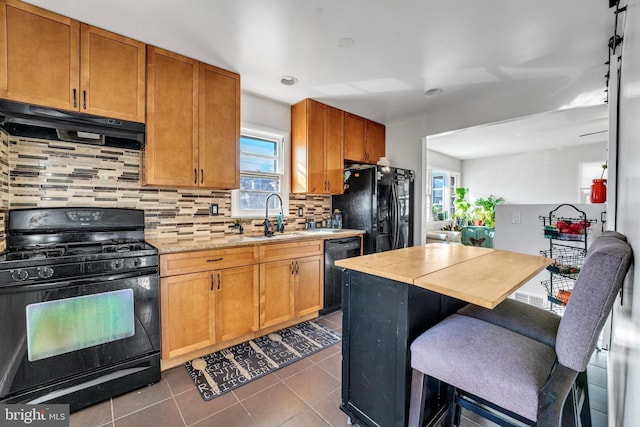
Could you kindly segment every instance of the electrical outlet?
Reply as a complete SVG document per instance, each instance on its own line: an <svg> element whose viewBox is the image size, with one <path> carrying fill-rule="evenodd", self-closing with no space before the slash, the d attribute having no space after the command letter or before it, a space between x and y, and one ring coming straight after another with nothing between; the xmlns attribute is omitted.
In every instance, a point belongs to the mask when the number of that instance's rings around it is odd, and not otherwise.
<svg viewBox="0 0 640 427"><path fill-rule="evenodd" d="M211 216L215 216L219 215L218 206L218 204L214 203L213 202L210 206L210 214Z"/></svg>
<svg viewBox="0 0 640 427"><path fill-rule="evenodd" d="M303 217L304 213L304 211L303 207L298 207L298 214L297 212L298 217Z"/></svg>
<svg viewBox="0 0 640 427"><path fill-rule="evenodd" d="M521 222L521 212L519 211L512 211L512 223L515 224L520 224Z"/></svg>

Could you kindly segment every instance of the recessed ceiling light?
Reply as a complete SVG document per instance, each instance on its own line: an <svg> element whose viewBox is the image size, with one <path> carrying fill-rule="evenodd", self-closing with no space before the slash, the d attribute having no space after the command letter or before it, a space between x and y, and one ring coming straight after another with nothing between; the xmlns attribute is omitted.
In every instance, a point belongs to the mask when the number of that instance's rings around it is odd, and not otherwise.
<svg viewBox="0 0 640 427"><path fill-rule="evenodd" d="M424 95L428 97L432 97L437 96L443 93L443 89L441 88L433 88L426 91L425 91Z"/></svg>
<svg viewBox="0 0 640 427"><path fill-rule="evenodd" d="M346 37L338 40L337 45L339 47L343 49L349 49L353 47L355 43L354 39Z"/></svg>
<svg viewBox="0 0 640 427"><path fill-rule="evenodd" d="M280 81L283 85L286 85L291 86L297 84L298 80L298 79L292 76L283 76Z"/></svg>

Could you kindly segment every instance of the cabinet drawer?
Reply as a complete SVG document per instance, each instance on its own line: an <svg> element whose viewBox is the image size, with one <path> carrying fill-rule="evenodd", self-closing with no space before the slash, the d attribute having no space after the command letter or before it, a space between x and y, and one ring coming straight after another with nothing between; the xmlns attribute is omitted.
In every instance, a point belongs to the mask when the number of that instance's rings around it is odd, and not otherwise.
<svg viewBox="0 0 640 427"><path fill-rule="evenodd" d="M167 276L182 274L247 265L258 263L258 250L257 246L239 247L200 251L184 252L180 253L160 255L160 273L162 277Z"/></svg>
<svg viewBox="0 0 640 427"><path fill-rule="evenodd" d="M323 240L313 240L311 241L295 242L261 245L260 248L260 263L310 256L323 254Z"/></svg>

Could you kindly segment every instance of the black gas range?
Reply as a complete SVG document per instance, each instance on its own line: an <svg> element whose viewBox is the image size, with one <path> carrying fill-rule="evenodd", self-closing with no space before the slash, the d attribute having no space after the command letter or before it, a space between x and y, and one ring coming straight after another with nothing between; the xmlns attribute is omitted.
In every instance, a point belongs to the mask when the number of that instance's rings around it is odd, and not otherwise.
<svg viewBox="0 0 640 427"><path fill-rule="evenodd" d="M144 212L140 210L109 208L49 208L10 211L8 216L7 251L0 255L0 342L4 343L0 351L0 379L0 401L8 403L69 403L74 410L156 381L160 378L159 356L160 342L158 256L156 249L144 241Z"/></svg>

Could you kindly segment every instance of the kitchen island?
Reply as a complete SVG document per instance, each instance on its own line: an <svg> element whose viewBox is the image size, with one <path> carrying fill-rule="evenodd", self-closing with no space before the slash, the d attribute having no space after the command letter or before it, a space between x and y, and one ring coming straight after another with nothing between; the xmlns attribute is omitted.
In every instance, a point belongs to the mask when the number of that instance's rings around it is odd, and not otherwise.
<svg viewBox="0 0 640 427"><path fill-rule="evenodd" d="M528 280L552 262L549 258L499 250L458 245L430 244L335 261L337 266L344 268L343 309L343 342L342 409L351 420L363 426L407 426L411 382L410 353L409 346L417 336L469 302L489 308L495 307ZM445 389L437 380L429 379L425 419L437 420L444 407Z"/></svg>

